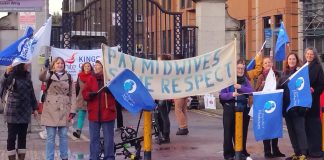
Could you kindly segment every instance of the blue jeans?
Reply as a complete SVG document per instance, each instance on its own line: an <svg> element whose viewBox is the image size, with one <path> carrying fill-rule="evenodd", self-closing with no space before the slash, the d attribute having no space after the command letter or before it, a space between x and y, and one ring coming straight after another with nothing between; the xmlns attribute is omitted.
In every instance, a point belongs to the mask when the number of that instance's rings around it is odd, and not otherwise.
<svg viewBox="0 0 324 160"><path fill-rule="evenodd" d="M100 129L102 126L103 131L104 141L104 160L115 160L114 145L114 125L115 121L113 120L114 121L104 122L97 122L89 121L90 141L90 160L99 160L100 148Z"/></svg>
<svg viewBox="0 0 324 160"><path fill-rule="evenodd" d="M68 157L68 139L67 135L68 129L67 127L52 127L46 126L47 135L46 146L46 160L54 160L55 142L56 133L58 130L59 140L59 145L60 155L61 159L67 159Z"/></svg>

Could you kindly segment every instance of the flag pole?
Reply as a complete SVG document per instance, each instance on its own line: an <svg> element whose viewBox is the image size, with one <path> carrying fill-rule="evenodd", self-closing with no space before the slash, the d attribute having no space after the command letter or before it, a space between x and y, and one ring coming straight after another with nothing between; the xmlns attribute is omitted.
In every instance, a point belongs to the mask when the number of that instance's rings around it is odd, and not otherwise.
<svg viewBox="0 0 324 160"><path fill-rule="evenodd" d="M237 105L237 97L235 97L235 144L234 142L235 148L234 146L235 152L235 160L240 160L242 159L243 143L243 112ZM235 60L235 70L237 70L237 62L236 64L237 58L237 54L236 45L237 41L235 37L234 44ZM235 84L237 84L237 71L235 71ZM237 92L237 89L235 89L235 92Z"/></svg>

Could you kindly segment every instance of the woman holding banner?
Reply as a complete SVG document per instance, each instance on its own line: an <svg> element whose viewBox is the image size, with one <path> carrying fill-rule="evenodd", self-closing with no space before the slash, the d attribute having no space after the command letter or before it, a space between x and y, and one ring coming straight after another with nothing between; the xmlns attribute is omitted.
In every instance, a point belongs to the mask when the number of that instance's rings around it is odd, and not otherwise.
<svg viewBox="0 0 324 160"><path fill-rule="evenodd" d="M285 157L285 154L281 153L278 146L278 138L274 138L276 139L264 140L263 139L264 149L264 154L265 158L284 157ZM270 57L265 57L263 58L262 67L262 72L258 77L255 88L256 91L262 91L265 85L265 81L268 74L270 70L273 66L273 63ZM279 75L280 74L276 71L274 71L275 74L278 81ZM271 149L272 147L272 151L271 153Z"/></svg>
<svg viewBox="0 0 324 160"><path fill-rule="evenodd" d="M89 122L90 140L90 160L98 160L100 152L100 130L102 127L104 139L104 160L115 160L114 145L114 127L116 116L115 100L111 93L106 89L102 92L98 92L98 90L105 86L103 71L102 59L97 59L94 70L95 73L89 77L84 86L82 93L83 98L87 101L88 115Z"/></svg>
<svg viewBox="0 0 324 160"><path fill-rule="evenodd" d="M234 143L235 125L235 111L239 108L243 110L243 146L242 157L248 157L249 155L246 150L246 146L247 134L249 122L249 109L247 105L248 101L248 94L241 94L244 93L250 93L254 91L250 84L246 76L245 67L245 61L241 59L237 61L237 84L231 86L227 88L221 90L219 98L220 98L220 101L224 108L223 113L224 140L223 148L224 150L224 159L229 160L233 159L235 155L234 146L233 141Z"/></svg>
<svg viewBox="0 0 324 160"><path fill-rule="evenodd" d="M291 53L287 56L286 61L285 68L279 82L280 88L284 88L283 99L283 106L282 111L285 118L286 123L290 140L294 151L294 154L286 159L295 160L293 159L300 160L304 160L306 159L307 151L307 140L305 126L305 118L306 108L298 106L291 108L288 112L286 111L290 103L290 92L288 86L288 78L292 75L298 70L300 66L300 62L297 54L295 53Z"/></svg>
<svg viewBox="0 0 324 160"><path fill-rule="evenodd" d="M76 102L78 113L77 128L75 132L73 132L73 136L77 137L75 138L80 138L87 110L87 103L83 98L81 93L84 87L85 82L89 79L92 74L93 70L93 68L89 62L84 62L81 67L81 71L78 75L77 81L76 84Z"/></svg>
<svg viewBox="0 0 324 160"><path fill-rule="evenodd" d="M309 77L312 96L312 105L311 107L306 114L305 124L306 126L306 131L308 146L308 156L311 157L322 157L323 154L321 150L322 144L322 130L320 118L320 104L319 106L320 95L322 92L324 88L324 80L323 82L324 76L323 71L318 57L316 49L311 47L307 47L304 54L306 60L309 64Z"/></svg>

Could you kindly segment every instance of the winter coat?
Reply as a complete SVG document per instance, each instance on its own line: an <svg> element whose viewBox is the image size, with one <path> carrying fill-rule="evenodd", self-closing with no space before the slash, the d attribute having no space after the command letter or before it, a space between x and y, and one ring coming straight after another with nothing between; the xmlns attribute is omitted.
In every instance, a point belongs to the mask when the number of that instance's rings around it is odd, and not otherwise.
<svg viewBox="0 0 324 160"><path fill-rule="evenodd" d="M100 122L106 122L111 121L116 119L116 111L115 102L114 98L111 93L106 93L107 90L103 91L94 97L89 96L90 91L91 92L96 92L103 87L104 83L103 75L101 74L95 74L90 76L89 80L85 83L84 88L82 92L83 98L87 101L88 111L88 117L89 121Z"/></svg>
<svg viewBox="0 0 324 160"><path fill-rule="evenodd" d="M314 90L314 92L312 94L312 106L307 113L307 116L312 117L319 117L320 111L320 96L324 88L324 76L323 71L321 66L318 62L314 61L309 64L309 73L310 85Z"/></svg>
<svg viewBox="0 0 324 160"><path fill-rule="evenodd" d="M83 98L82 93L83 88L84 90L84 85L87 80L89 80L89 79L91 75L91 73L85 74L87 73L81 72L78 74L78 78L76 84L76 106L78 110L87 110L87 103Z"/></svg>
<svg viewBox="0 0 324 160"><path fill-rule="evenodd" d="M261 55L257 55L255 58L255 68L253 70L247 71L249 81L252 87L255 88L255 79L259 76L262 71L262 57Z"/></svg>
<svg viewBox="0 0 324 160"><path fill-rule="evenodd" d="M37 109L37 101L34 92L33 85L31 79L30 73L26 71L24 75L19 76L14 73L10 73L9 75L5 74L3 78L3 84L2 82L3 89L7 89L7 87L11 85L13 81L13 79L15 79L13 87L13 90L8 92L7 105L6 111L4 114L5 121L8 123L14 123L19 124L26 123L30 123L32 111L38 110Z"/></svg>
<svg viewBox="0 0 324 160"><path fill-rule="evenodd" d="M219 97L221 103L224 107L229 106L234 106L236 101L235 102L235 97L233 97L233 92L235 91L233 86L231 86L221 90ZM241 84L241 88L236 91L239 93L249 93L253 92L253 89L247 78L245 76L245 82ZM238 96L240 100L241 105L243 105L247 107L248 97L248 95L240 95L242 96ZM225 105L227 106L224 106Z"/></svg>
<svg viewBox="0 0 324 160"><path fill-rule="evenodd" d="M50 78L50 73L46 70L42 70L40 74L39 79L43 82L48 82L49 78L52 82L47 90L46 97L45 101L43 105L43 109L41 117L41 124L47 126L55 127L62 126L67 126L68 124L68 117L70 113L75 113L75 108L76 110L75 103L75 85L71 84L70 85L68 73L64 73L59 79L58 76L54 73Z"/></svg>

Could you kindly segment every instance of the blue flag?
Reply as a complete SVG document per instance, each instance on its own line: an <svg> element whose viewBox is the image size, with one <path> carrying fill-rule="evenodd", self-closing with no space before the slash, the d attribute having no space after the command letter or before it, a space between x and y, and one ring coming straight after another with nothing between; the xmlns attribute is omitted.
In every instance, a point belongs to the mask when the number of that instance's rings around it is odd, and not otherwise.
<svg viewBox="0 0 324 160"><path fill-rule="evenodd" d="M277 40L276 44L275 53L275 60L278 61L283 61L285 58L285 48L286 42L287 44L289 42L289 38L282 22L281 21L281 26L280 26Z"/></svg>
<svg viewBox="0 0 324 160"><path fill-rule="evenodd" d="M130 112L132 113L136 113L140 112L143 108L143 110L152 110L156 108L157 104L155 104L154 100L146 88L137 76L131 71L127 69L125 69L113 79L109 82L107 86L118 102Z"/></svg>
<svg viewBox="0 0 324 160"><path fill-rule="evenodd" d="M247 66L246 69L248 71L249 71L255 68L256 62L254 57Z"/></svg>
<svg viewBox="0 0 324 160"><path fill-rule="evenodd" d="M25 32L24 36L19 39L0 52L0 65L8 66L12 64L13 60L20 55L20 54L23 50L24 46L28 43L28 41L33 35L33 30L31 27L27 27Z"/></svg>
<svg viewBox="0 0 324 160"><path fill-rule="evenodd" d="M282 103L283 91L282 89L280 90L270 91L254 92L253 95L253 127L255 138L257 141L262 140L264 140L276 138L281 138L283 134L282 129L283 124L282 123Z"/></svg>
<svg viewBox="0 0 324 160"><path fill-rule="evenodd" d="M310 108L312 104L312 97L310 89L309 72L308 63L307 63L303 66L297 71L292 75L289 78L288 86L289 90L290 98L290 103L286 111L287 111L292 108L298 106Z"/></svg>

